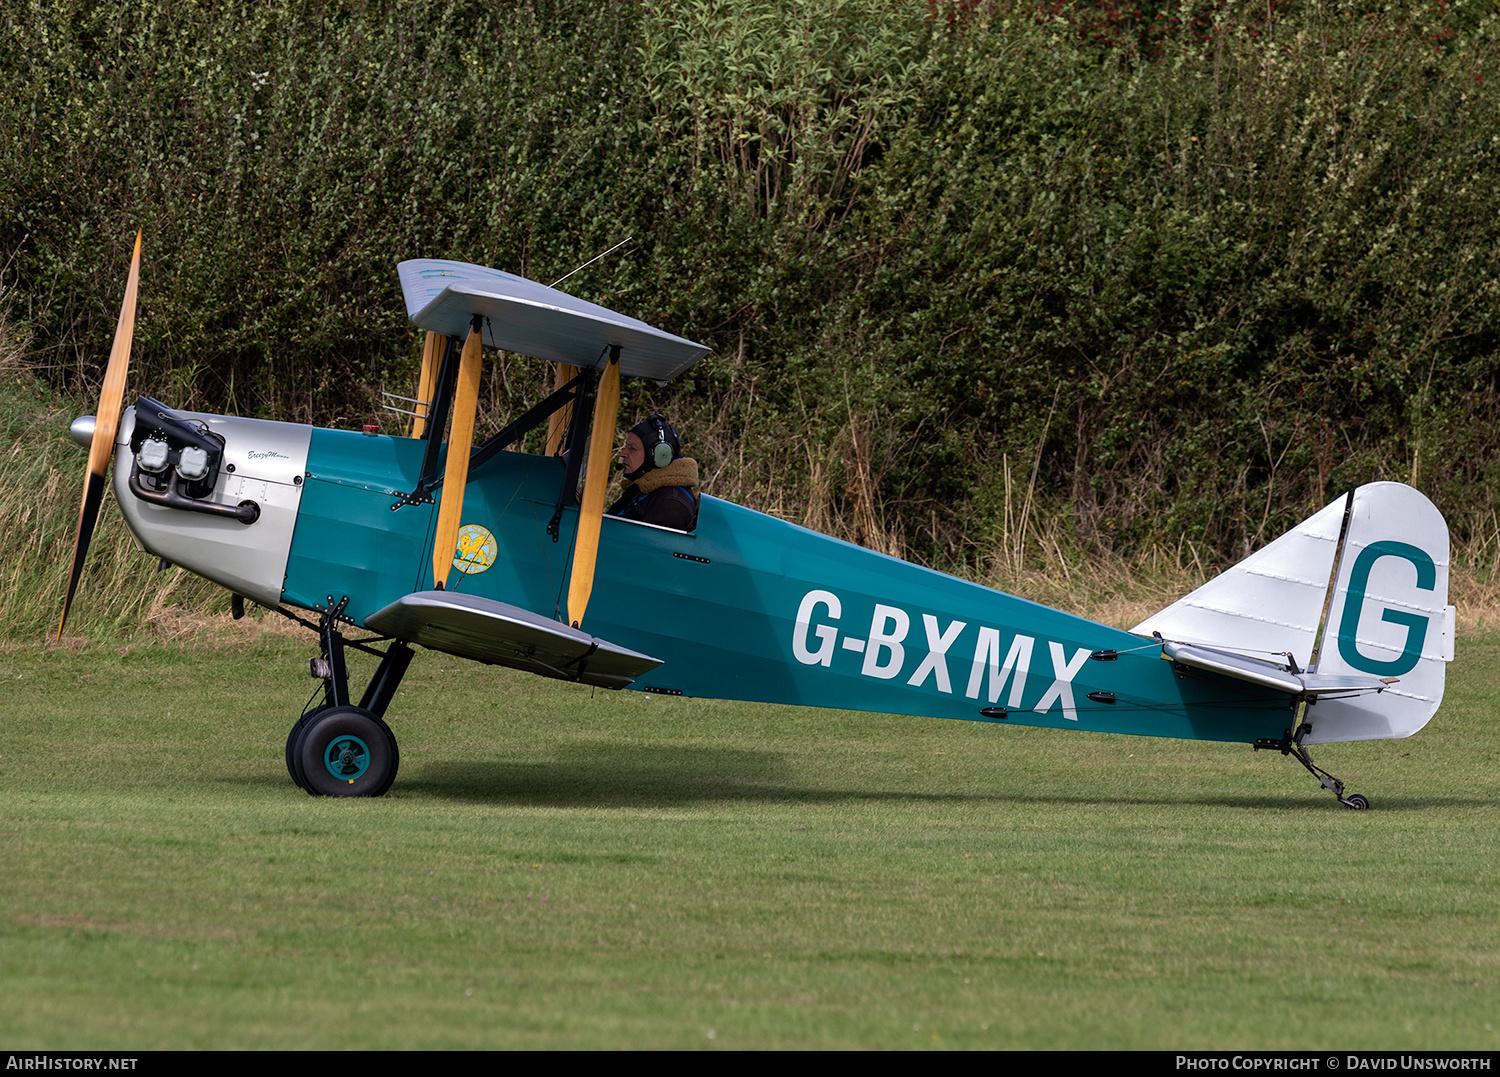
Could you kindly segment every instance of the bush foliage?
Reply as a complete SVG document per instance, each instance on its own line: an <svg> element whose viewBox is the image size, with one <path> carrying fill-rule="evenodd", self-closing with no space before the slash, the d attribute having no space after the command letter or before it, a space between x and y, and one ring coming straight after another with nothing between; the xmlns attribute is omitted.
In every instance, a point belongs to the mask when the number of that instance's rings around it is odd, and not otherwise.
<svg viewBox="0 0 1500 1077"><path fill-rule="evenodd" d="M671 411L717 492L891 551L977 570L1031 512L1059 522L1078 550L1128 549L1180 534L1224 557L1240 555L1352 484L1386 477L1417 482L1462 530L1493 517L1500 456L1490 435L1500 400L1500 76L1493 0L1410 3L1202 0L1135 7L1112 0L801 0L795 3L333 2L195 3L16 0L0 9L0 265L9 315L33 340L29 360L63 388L95 383L107 353L134 229L145 228L146 253L132 385L179 404L338 425L368 418L382 389L410 393L420 345L404 316L394 264L405 257L451 257L508 268L548 283L627 236L626 247L568 280L568 290L712 345L714 355L674 387L630 386L626 406ZM551 383L543 363L502 355L486 375L486 423L497 426Z"/></svg>

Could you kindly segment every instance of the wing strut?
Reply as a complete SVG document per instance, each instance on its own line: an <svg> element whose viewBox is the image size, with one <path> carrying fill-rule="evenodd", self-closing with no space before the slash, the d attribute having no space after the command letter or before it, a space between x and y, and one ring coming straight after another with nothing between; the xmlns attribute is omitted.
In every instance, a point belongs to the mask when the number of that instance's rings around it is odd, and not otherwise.
<svg viewBox="0 0 1500 1077"><path fill-rule="evenodd" d="M433 547L433 571L436 590L444 589L454 559L468 473L480 379L482 349L479 328L481 319L475 315L460 361L449 437L442 496Z"/></svg>
<svg viewBox="0 0 1500 1077"><path fill-rule="evenodd" d="M546 398L500 430L475 449L470 458L470 471L471 475L488 460L522 438L549 416L555 417L558 411L571 412L576 398L584 392L582 385L589 376L589 372L581 372Z"/></svg>
<svg viewBox="0 0 1500 1077"><path fill-rule="evenodd" d="M551 413L544 455L553 456L561 454L565 436L571 421L573 404L569 403L562 408ZM558 363L554 383L554 392L573 382L579 372L572 364Z"/></svg>
<svg viewBox="0 0 1500 1077"><path fill-rule="evenodd" d="M577 394L569 408L570 416L565 445L565 472L555 511L545 531L556 544L560 539L561 518L565 508L578 503L578 482L582 474L585 455L583 449L589 416L587 408L597 390L602 375L595 375L591 369L581 371L583 381L579 384Z"/></svg>
<svg viewBox="0 0 1500 1077"><path fill-rule="evenodd" d="M416 414L413 420L411 438L421 438L425 427L431 404L437 370L448 338L440 334L430 331L426 333L417 394Z"/></svg>
<svg viewBox="0 0 1500 1077"><path fill-rule="evenodd" d="M609 461L613 446L620 394L619 346L611 346L609 363L600 379L596 398L586 477L575 541L567 604L569 623L574 627L580 627L591 596L597 560L598 545L606 490L609 479Z"/></svg>

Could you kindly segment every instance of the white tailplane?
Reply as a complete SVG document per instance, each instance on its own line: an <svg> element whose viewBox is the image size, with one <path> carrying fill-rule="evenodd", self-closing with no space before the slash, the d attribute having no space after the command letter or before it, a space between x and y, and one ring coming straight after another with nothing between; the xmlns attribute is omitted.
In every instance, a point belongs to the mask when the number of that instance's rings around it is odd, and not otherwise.
<svg viewBox="0 0 1500 1077"><path fill-rule="evenodd" d="M1447 604L1450 550L1447 526L1440 512L1421 492L1396 482L1366 484L1339 498L1277 540L1131 630L1135 634L1237 654L1325 677L1377 678L1388 683L1383 689L1329 694L1310 693L1304 723L1311 727L1301 741L1308 744L1408 737L1423 727L1436 711L1444 693L1446 663L1452 660L1456 608Z"/></svg>

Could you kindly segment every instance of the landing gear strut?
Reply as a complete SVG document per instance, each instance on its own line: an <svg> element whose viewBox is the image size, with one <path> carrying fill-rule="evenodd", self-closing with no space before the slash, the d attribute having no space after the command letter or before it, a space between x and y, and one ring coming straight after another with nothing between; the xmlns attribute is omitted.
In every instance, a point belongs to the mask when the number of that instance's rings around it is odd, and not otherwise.
<svg viewBox="0 0 1500 1077"><path fill-rule="evenodd" d="M404 641L392 641L383 653L356 641L346 640L339 628L347 598L335 604L331 596L317 626L321 643L321 654L310 661L310 674L323 682L323 701L305 712L292 727L286 743L286 764L293 781L312 796L381 796L391 787L400 764L396 738L382 718L415 652ZM347 644L381 657L381 662L357 706L350 703L344 649Z"/></svg>
<svg viewBox="0 0 1500 1077"><path fill-rule="evenodd" d="M1293 755L1324 787L1332 792L1342 805L1352 810L1365 810L1369 808L1369 801L1364 795L1355 793L1344 796L1344 783L1314 763L1307 748L1303 743L1304 738L1312 732L1312 725L1303 721L1295 730L1287 729L1280 740L1262 738L1255 741L1254 750L1278 750L1284 755Z"/></svg>

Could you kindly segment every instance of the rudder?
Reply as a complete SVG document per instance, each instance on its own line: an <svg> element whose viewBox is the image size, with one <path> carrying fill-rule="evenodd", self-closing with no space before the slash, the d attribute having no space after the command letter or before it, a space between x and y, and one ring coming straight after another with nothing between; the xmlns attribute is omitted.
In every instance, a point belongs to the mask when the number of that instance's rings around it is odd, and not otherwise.
<svg viewBox="0 0 1500 1077"><path fill-rule="evenodd" d="M1402 738L1419 731L1435 714L1445 691L1446 663L1453 659L1456 608L1448 604L1450 545L1446 522L1431 501L1417 490L1394 481L1361 485L1353 494L1333 590L1316 660L1318 673L1361 673L1400 679L1381 694L1320 700L1305 717L1312 728L1306 743Z"/></svg>

